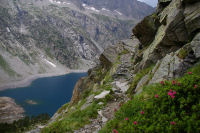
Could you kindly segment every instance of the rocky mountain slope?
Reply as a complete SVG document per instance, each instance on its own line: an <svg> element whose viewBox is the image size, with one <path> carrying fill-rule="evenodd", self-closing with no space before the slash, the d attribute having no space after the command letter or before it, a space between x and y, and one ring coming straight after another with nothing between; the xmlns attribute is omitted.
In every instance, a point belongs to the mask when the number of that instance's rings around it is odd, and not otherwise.
<svg viewBox="0 0 200 133"><path fill-rule="evenodd" d="M75 86L71 102L64 105L54 115L49 123L40 131L45 133L50 132L61 132L94 133L98 132L103 133L114 132L112 133L142 132L199 132L199 96L200 76L199 78L200 60L200 2L197 0L160 0L156 12L151 15L146 17L132 29L133 34L131 39L123 40L118 43L114 46L110 46L99 56L100 64L88 71L88 76L80 79Z"/></svg>
<svg viewBox="0 0 200 133"><path fill-rule="evenodd" d="M141 19L150 14L151 11L152 13L154 9L148 5L139 1L135 0L108 0L89 0L69 0L72 2L82 9L83 9L87 6L93 7L98 10L101 11L101 10L109 12L115 12L115 14L120 16L125 15L127 17L132 18L136 18Z"/></svg>
<svg viewBox="0 0 200 133"><path fill-rule="evenodd" d="M130 34L130 28L138 22L138 17L133 17L129 18L125 15L114 12L108 12L104 10L99 11L93 7L86 6L82 8L76 7L78 6L71 1L45 0L1 0L0 3L0 77L0 86L4 86L6 84L17 80L20 81L32 75L48 73L56 75L57 74L62 74L66 73L68 69L88 69L96 63L99 55L105 47L116 43L118 39L127 38ZM147 11L151 12L152 8L148 7ZM145 14L139 16L139 18L143 17Z"/></svg>

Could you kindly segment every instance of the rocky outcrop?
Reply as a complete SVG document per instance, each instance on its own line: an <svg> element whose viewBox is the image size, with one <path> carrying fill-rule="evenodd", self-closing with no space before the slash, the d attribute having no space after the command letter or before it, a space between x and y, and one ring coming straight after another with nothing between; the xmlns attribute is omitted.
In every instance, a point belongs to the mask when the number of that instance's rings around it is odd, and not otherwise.
<svg viewBox="0 0 200 133"><path fill-rule="evenodd" d="M24 112L23 108L16 104L14 100L12 98L6 97L0 97L0 123L13 123L11 122L16 121L23 118L24 116Z"/></svg>
<svg viewBox="0 0 200 133"><path fill-rule="evenodd" d="M200 9L200 3L199 1L191 0L190 2L194 4L187 4L185 5L184 14L184 18L185 16L184 20L185 26L188 32L190 38L193 38L196 33L200 31L200 22L199 24L200 17L200 13L199 15Z"/></svg>
<svg viewBox="0 0 200 133"><path fill-rule="evenodd" d="M196 2L195 5L186 5L184 6L182 1L178 0L174 0L176 1L172 1L161 11L157 12L157 17L158 17L161 24L158 28L156 33L155 36L147 49L144 49L142 60L140 64L140 68L144 68L148 66L148 65L152 63L156 63L157 60L161 59L166 56L165 55L169 53L177 50L187 43L190 38L194 36L193 34L197 34L195 33L198 32L199 27L198 26L199 18L198 13L194 13L199 10L199 2ZM147 38L150 36L148 36L144 34L142 38ZM190 22L194 23L190 29L191 24L189 25L188 25ZM141 42L143 41L140 36L140 38L138 38ZM188 15L188 20L187 21L187 17ZM195 16L193 17L189 17L190 16ZM142 30L141 33L143 32Z"/></svg>
<svg viewBox="0 0 200 133"><path fill-rule="evenodd" d="M153 40L159 26L160 25L158 20L157 16L153 15L149 16L148 16L144 18L141 22L134 27L132 31L133 31L133 33L140 41L143 46L143 47L149 45Z"/></svg>
<svg viewBox="0 0 200 133"><path fill-rule="evenodd" d="M83 92L89 85L90 87L90 84L88 80L86 79L88 78L84 78L84 77L80 79L79 79L74 88L73 93L70 104L73 105L73 104L78 102L79 101L81 97L80 96L81 92Z"/></svg>

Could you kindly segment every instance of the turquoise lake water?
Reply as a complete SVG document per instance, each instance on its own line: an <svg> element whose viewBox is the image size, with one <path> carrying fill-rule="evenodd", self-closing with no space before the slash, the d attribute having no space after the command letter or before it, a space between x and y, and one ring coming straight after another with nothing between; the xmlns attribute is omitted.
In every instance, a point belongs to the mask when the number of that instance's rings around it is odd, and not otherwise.
<svg viewBox="0 0 200 133"><path fill-rule="evenodd" d="M3 96L11 97L11 98L15 99L16 103L22 106L26 112L24 113L29 116L35 115L33 116L43 113L48 113L51 117L64 103L69 102L72 96L73 89L75 85L78 80L79 79L84 76L87 76L87 73L71 73L66 75L53 77L41 78L38 79L33 81L31 85L27 87L18 88L14 89L9 89L4 91L0 91L0 97ZM27 103L28 100L31 100L37 102L35 105Z"/></svg>

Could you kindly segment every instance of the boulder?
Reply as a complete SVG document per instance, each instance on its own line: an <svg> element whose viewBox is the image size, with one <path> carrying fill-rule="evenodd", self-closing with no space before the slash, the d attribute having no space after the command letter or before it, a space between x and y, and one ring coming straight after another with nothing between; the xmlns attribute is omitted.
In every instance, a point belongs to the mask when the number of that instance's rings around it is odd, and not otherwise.
<svg viewBox="0 0 200 133"><path fill-rule="evenodd" d="M124 93L129 89L129 85L128 82L124 81L125 82L120 81L116 81L115 83L117 88L118 88Z"/></svg>
<svg viewBox="0 0 200 133"><path fill-rule="evenodd" d="M153 76L150 82L148 83L152 84L150 83L155 83L159 82L163 80L169 80L173 78L174 78L174 71L177 69L179 69L179 66L182 61L182 60L178 58L175 54L176 53L171 53L167 55L163 58L159 67Z"/></svg>
<svg viewBox="0 0 200 133"><path fill-rule="evenodd" d="M139 40L142 44L142 45L147 46L145 45L150 45L153 40L159 26L159 23L156 15L155 14L150 16L145 17L142 21L135 26L132 31L133 33Z"/></svg>
<svg viewBox="0 0 200 133"><path fill-rule="evenodd" d="M98 95L97 94L94 98L98 100L98 99L102 99L106 97L110 92L111 91L104 91Z"/></svg>

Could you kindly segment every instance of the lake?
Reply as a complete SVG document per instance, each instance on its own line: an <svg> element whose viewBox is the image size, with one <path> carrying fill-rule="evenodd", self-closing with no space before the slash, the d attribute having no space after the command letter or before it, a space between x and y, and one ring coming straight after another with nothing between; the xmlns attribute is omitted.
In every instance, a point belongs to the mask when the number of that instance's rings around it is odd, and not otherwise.
<svg viewBox="0 0 200 133"><path fill-rule="evenodd" d="M26 115L30 116L35 115L33 116L43 113L47 113L51 116L65 103L70 101L72 96L74 86L78 80L79 79L84 76L87 76L87 73L71 73L66 75L53 77L49 77L41 78L34 80L30 86L13 89L3 90L5 91L0 91L0 97L3 96L11 97L11 98L15 99L16 103L20 105L24 108L25 112Z"/></svg>

